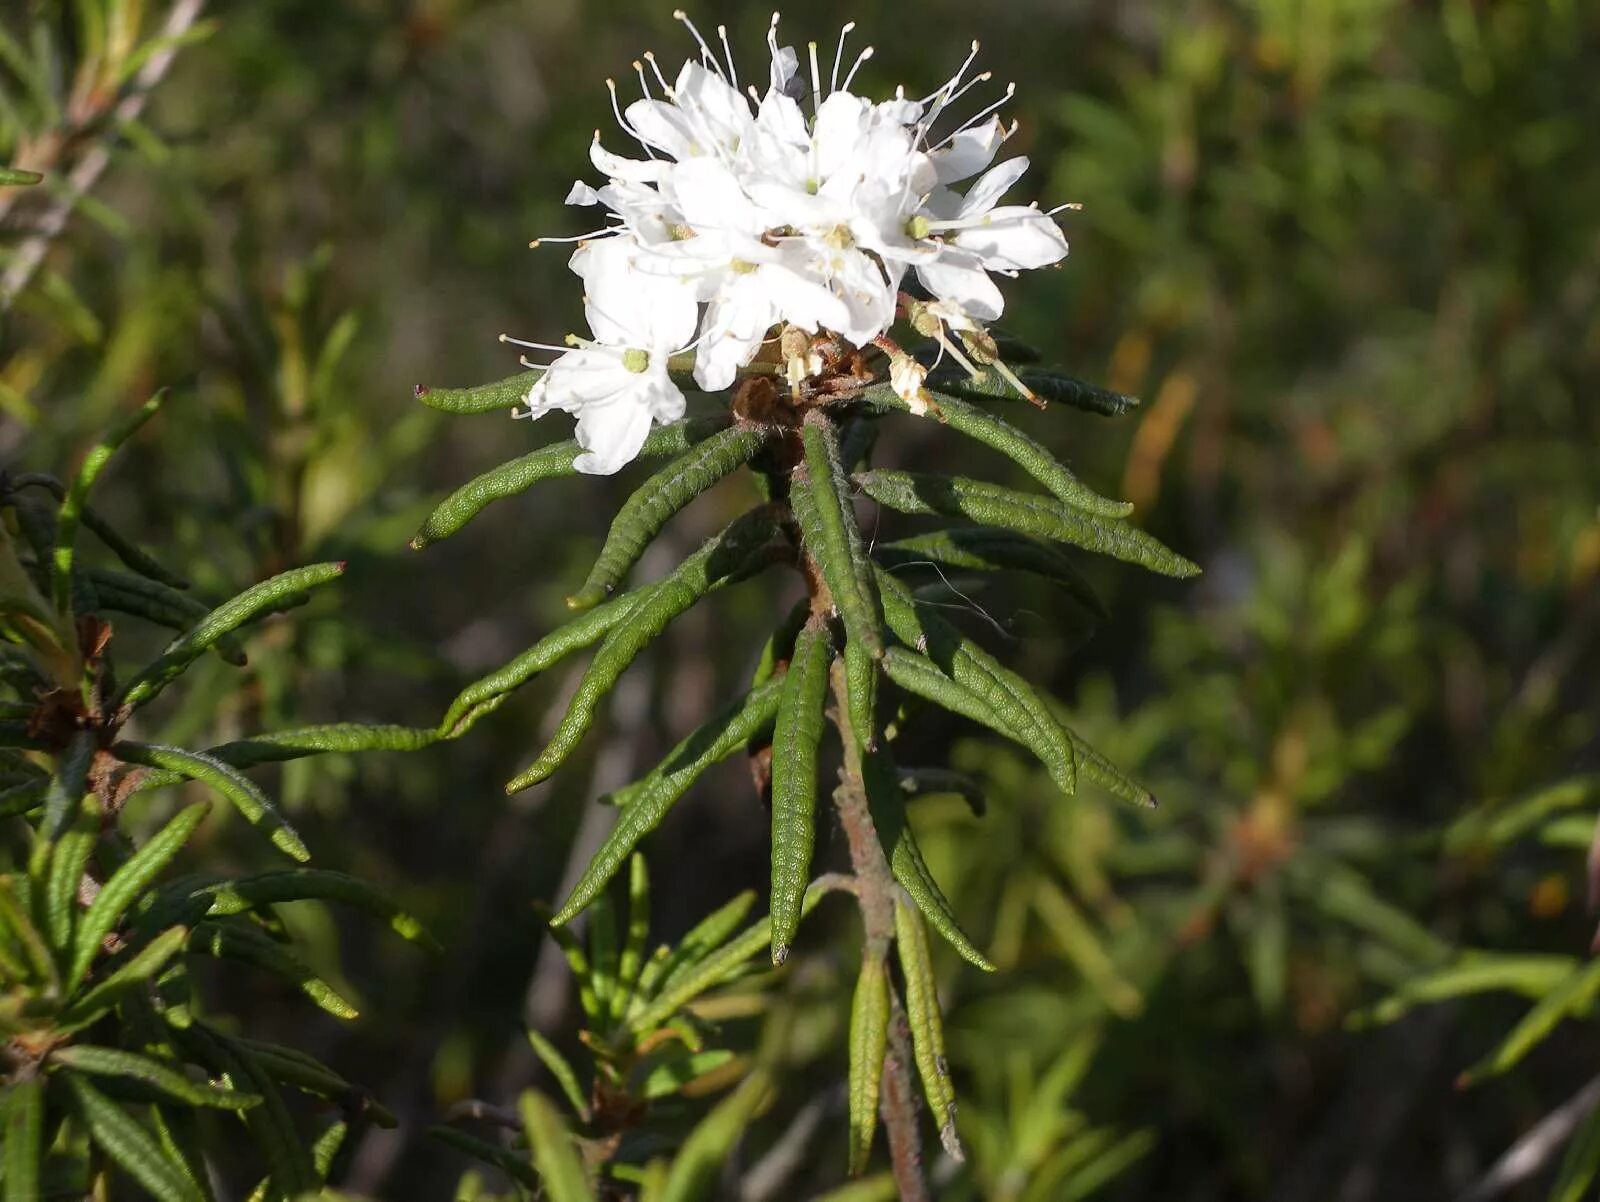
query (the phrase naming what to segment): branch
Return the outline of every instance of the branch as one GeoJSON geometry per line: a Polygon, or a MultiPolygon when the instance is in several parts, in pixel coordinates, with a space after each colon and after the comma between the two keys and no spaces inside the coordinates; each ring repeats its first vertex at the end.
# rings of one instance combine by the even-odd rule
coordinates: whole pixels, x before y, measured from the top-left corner
{"type": "MultiPolygon", "coordinates": [[[[79,201],[94,187],[111,160],[110,139],[96,142],[74,166],[66,178],[64,189],[44,214],[35,232],[18,247],[0,279],[0,312],[7,312],[37,271],[54,239],[60,235],[79,201]]],[[[179,40],[195,24],[206,0],[175,0],[157,39],[170,43],[151,55],[135,77],[134,84],[112,111],[113,125],[122,125],[138,119],[156,85],[164,78],[177,54],[179,40]]]]}
{"type": "MultiPolygon", "coordinates": [[[[860,755],[848,717],[847,688],[842,660],[836,660],[831,670],[835,701],[834,720],[845,750],[834,800],[847,840],[857,886],[857,897],[863,920],[865,940],[862,957],[886,958],[894,930],[894,899],[898,890],[871,817],[860,767],[860,755]]],[[[892,1171],[901,1202],[930,1202],[923,1174],[915,1095],[909,1073],[911,1056],[904,1012],[892,984],[889,991],[891,1010],[888,1053],[885,1058],[879,1107],[888,1140],[892,1171]]]]}

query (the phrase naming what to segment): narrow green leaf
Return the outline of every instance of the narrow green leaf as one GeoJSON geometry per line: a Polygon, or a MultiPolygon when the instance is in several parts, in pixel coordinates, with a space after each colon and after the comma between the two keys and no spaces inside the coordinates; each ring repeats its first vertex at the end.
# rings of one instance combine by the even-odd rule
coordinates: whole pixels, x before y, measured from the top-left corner
{"type": "Polygon", "coordinates": [[[639,652],[674,619],[719,585],[749,575],[772,561],[782,550],[772,513],[764,508],[745,513],[683,562],[673,573],[651,588],[647,597],[629,613],[626,622],[610,631],[584,675],[555,735],[533,765],[507,785],[507,793],[514,793],[546,779],[566,760],[593,722],[598,706],[639,652]]]}
{"type": "MultiPolygon", "coordinates": [[[[953,396],[946,396],[939,400],[935,416],[951,428],[1007,456],[1064,503],[1094,514],[1110,517],[1124,517],[1133,511],[1132,504],[1103,497],[1088,488],[1041,444],[1020,429],[984,410],[953,396]]],[[[909,413],[910,405],[889,387],[872,390],[872,400],[909,413]]]]}
{"type": "Polygon", "coordinates": [[[155,414],[164,399],[164,393],[158,393],[114,426],[100,443],[91,448],[66,492],[58,511],[52,582],[52,598],[58,613],[70,614],[74,555],[76,534],[87,497],[98,476],[117,449],[155,414]]]}
{"type": "Polygon", "coordinates": [[[557,927],[569,921],[584,909],[608,882],[639,843],[706,769],[743,747],[749,738],[773,719],[779,707],[783,678],[759,687],[716,715],[685,739],[641,783],[641,787],[589,863],[572,892],[551,922],[557,927]]]}
{"type": "Polygon", "coordinates": [[[400,936],[437,952],[443,948],[426,930],[418,919],[403,909],[383,891],[363,880],[337,871],[299,868],[274,871],[216,884],[198,891],[212,898],[205,914],[212,917],[227,916],[278,903],[302,900],[336,901],[356,907],[387,921],[400,936]]]}
{"type": "Polygon", "coordinates": [[[4,1202],[36,1202],[43,1197],[41,1190],[41,1171],[43,1155],[44,1089],[43,1080],[35,1076],[8,1082],[3,1102],[5,1141],[0,1163],[4,1168],[4,1202]]]}
{"type": "MultiPolygon", "coordinates": [[[[1024,369],[1018,374],[1023,383],[1041,400],[1059,402],[1101,416],[1120,416],[1141,404],[1138,399],[1090,384],[1056,371],[1040,369],[1024,369]]],[[[989,369],[979,380],[972,380],[964,371],[930,372],[928,385],[940,395],[952,395],[971,400],[1012,399],[1027,399],[997,372],[989,369]]]]}
{"type": "MultiPolygon", "coordinates": [[[[575,440],[566,440],[540,449],[500,465],[461,486],[435,508],[411,542],[411,548],[419,550],[459,531],[492,502],[514,496],[545,480],[575,475],[572,463],[583,450],[575,440]]],[[[653,429],[640,450],[639,458],[681,454],[729,424],[732,415],[720,413],[683,420],[653,429]]],[[[425,404],[445,393],[473,392],[478,390],[435,390],[424,395],[425,404]]],[[[505,407],[520,402],[521,395],[507,401],[505,407]]]]}
{"type": "Polygon", "coordinates": [[[118,1049],[85,1044],[74,1044],[56,1048],[48,1057],[52,1063],[86,1074],[135,1080],[190,1105],[236,1110],[246,1109],[261,1102],[259,1096],[215,1086],[197,1084],[176,1068],[147,1056],[118,1049]]]}
{"type": "Polygon", "coordinates": [[[44,176],[39,172],[6,166],[0,166],[0,186],[29,186],[37,184],[43,180],[44,176]]]}
{"type": "Polygon", "coordinates": [[[0,932],[14,941],[34,978],[45,986],[48,991],[55,992],[60,984],[56,962],[51,954],[47,940],[27,913],[27,906],[21,902],[13,890],[17,883],[12,876],[0,876],[0,932]]]}
{"type": "Polygon", "coordinates": [[[534,1165],[540,1177],[545,1197],[551,1202],[594,1202],[594,1195],[570,1135],[555,1108],[538,1092],[530,1090],[523,1093],[519,1106],[534,1165]]]}
{"type": "Polygon", "coordinates": [[[1463,953],[1455,963],[1440,969],[1408,978],[1392,993],[1368,1009],[1350,1016],[1350,1025],[1357,1027],[1394,1022],[1415,1007],[1491,991],[1506,991],[1536,1000],[1551,992],[1576,969],[1578,962],[1572,955],[1529,953],[1506,954],[1469,951],[1463,953]]]}
{"type": "Polygon", "coordinates": [[[83,729],[74,732],[65,753],[59,760],[56,772],[45,798],[45,814],[42,832],[47,842],[53,842],[61,837],[69,823],[77,813],[87,788],[87,777],[97,749],[97,738],[94,731],[83,729]]]}
{"type": "Polygon", "coordinates": [[[1090,514],[1051,497],[1022,492],[975,480],[917,473],[874,470],[856,475],[863,492],[881,504],[904,513],[955,517],[1081,547],[1147,568],[1156,573],[1183,578],[1199,574],[1199,566],[1176,554],[1147,533],[1119,519],[1090,514]]]}
{"type": "Polygon", "coordinates": [[[257,617],[298,603],[307,591],[335,579],[343,573],[345,564],[338,562],[311,565],[281,573],[251,587],[215,608],[189,631],[172,642],[160,656],[136,675],[124,691],[120,701],[121,706],[136,708],[149,702],[210,646],[257,617]]]}
{"type": "Polygon", "coordinates": [[[59,1017],[58,1026],[63,1029],[82,1027],[97,1019],[102,1012],[155,976],[186,944],[189,932],[186,927],[178,926],[165,930],[114,970],[102,981],[72,999],[59,1017]]]}
{"type": "Polygon", "coordinates": [[[647,967],[638,992],[641,997],[649,997],[658,982],[663,989],[676,985],[707,956],[726,941],[738,928],[753,907],[756,897],[754,891],[746,890],[741,892],[701,920],[684,936],[664,960],[647,967]]]}
{"type": "Polygon", "coordinates": [[[883,959],[865,952],[852,999],[848,1044],[848,1173],[856,1177],[865,1170],[870,1154],[877,1123],[880,1088],[887,1043],[890,1009],[888,975],[883,959]]]}
{"type": "Polygon", "coordinates": [[[751,681],[752,687],[762,685],[785,668],[792,656],[795,641],[799,633],[811,616],[811,605],[809,597],[801,597],[793,606],[782,622],[774,630],[764,645],[751,681]]]}
{"type": "Polygon", "coordinates": [[[843,655],[845,674],[847,719],[851,727],[856,745],[867,750],[875,748],[877,740],[877,702],[880,680],[880,661],[874,658],[868,651],[853,643],[847,643],[843,655]]]}
{"type": "Polygon", "coordinates": [[[613,522],[602,549],[582,588],[567,603],[575,609],[587,609],[607,598],[633,567],[642,553],[673,515],[689,502],[748,461],[773,437],[770,429],[733,425],[710,435],[648,480],[625,501],[613,522]]]}
{"type": "Polygon", "coordinates": [[[799,634],[789,667],[783,678],[772,743],[771,871],[772,961],[781,966],[798,929],[801,903],[809,880],[813,850],[818,772],[817,759],[825,722],[824,713],[834,649],[826,623],[815,617],[799,634]]]}
{"type": "Polygon", "coordinates": [[[711,1197],[735,1144],[753,1120],[770,1093],[770,1082],[765,1072],[755,1071],[746,1078],[734,1092],[716,1106],[689,1134],[672,1162],[660,1194],[660,1202],[700,1202],[711,1197]]]}
{"type": "Polygon", "coordinates": [[[606,1017],[602,1012],[595,990],[588,952],[572,931],[547,920],[546,928],[560,949],[579,988],[580,1003],[586,1019],[593,1029],[603,1025],[606,1017]]]}
{"type": "Polygon", "coordinates": [[[1576,967],[1567,978],[1553,988],[1517,1023],[1493,1052],[1461,1075],[1463,1083],[1471,1083],[1505,1072],[1521,1061],[1531,1050],[1545,1039],[1564,1018],[1589,1013],[1600,994],[1600,959],[1576,967]]]}
{"type": "Polygon", "coordinates": [[[162,1202],[199,1202],[200,1196],[191,1183],[183,1166],[173,1161],[150,1134],[120,1107],[75,1073],[67,1073],[65,1079],[79,1114],[93,1141],[115,1163],[140,1185],[162,1202]]]}
{"type": "Polygon", "coordinates": [[[85,504],[80,515],[81,525],[90,531],[132,572],[151,581],[177,590],[189,588],[188,581],[181,575],[167,567],[118,531],[92,506],[85,504]]]}
{"type": "Polygon", "coordinates": [[[37,780],[29,781],[7,788],[0,792],[0,818],[23,815],[43,804],[51,786],[51,778],[42,778],[37,780]]]}
{"type": "Polygon", "coordinates": [[[442,737],[455,738],[463,734],[482,717],[491,712],[513,691],[566,657],[599,641],[625,621],[632,610],[650,596],[653,584],[615,598],[568,622],[540,640],[513,660],[464,688],[451,703],[439,727],[442,737]]]}
{"type": "MultiPolygon", "coordinates": [[[[314,1058],[296,1049],[244,1037],[232,1037],[231,1044],[240,1057],[247,1058],[252,1072],[270,1081],[289,1085],[303,1092],[330,1100],[347,1113],[358,1113],[370,1117],[382,1127],[393,1128],[398,1123],[394,1116],[364,1089],[353,1084],[314,1058]]],[[[214,1037],[217,1033],[213,1029],[207,1028],[214,1037]]]]}
{"type": "Polygon", "coordinates": [[[523,403],[533,384],[540,377],[535,372],[524,370],[510,377],[490,383],[464,388],[447,388],[416,385],[413,397],[428,407],[440,411],[455,414],[477,414],[511,409],[523,403]]]}
{"type": "Polygon", "coordinates": [[[73,986],[83,978],[106,936],[111,932],[126,911],[188,840],[210,809],[209,803],[197,802],[183,809],[131,856],[105,883],[80,920],[67,982],[73,986]]]}
{"type": "Polygon", "coordinates": [[[1600,1172],[1600,1106],[1593,1106],[1570,1141],[1548,1198],[1548,1202],[1582,1202],[1587,1197],[1592,1197],[1590,1190],[1600,1172]]]}
{"type": "Polygon", "coordinates": [[[45,930],[54,949],[63,953],[71,946],[74,921],[78,905],[79,889],[87,864],[100,835],[99,807],[93,795],[87,795],[79,804],[74,822],[53,845],[43,891],[45,930]]]}
{"type": "Polygon", "coordinates": [[[994,966],[982,955],[960,927],[949,904],[927,866],[907,819],[896,768],[885,749],[863,755],[862,772],[873,823],[895,878],[934,928],[968,961],[984,971],[994,971],[994,966]]]}
{"type": "Polygon", "coordinates": [[[899,768],[899,784],[902,792],[909,798],[937,795],[956,795],[966,802],[974,817],[984,817],[988,806],[981,787],[975,779],[960,771],[942,768],[903,768],[899,768]]]}
{"type": "Polygon", "coordinates": [[[541,1183],[539,1175],[519,1156],[514,1155],[497,1145],[455,1128],[443,1125],[435,1125],[425,1129],[428,1136],[450,1145],[483,1162],[495,1166],[509,1178],[530,1190],[537,1190],[541,1183]]]}
{"type": "Polygon", "coordinates": [[[847,478],[841,465],[837,437],[830,419],[819,409],[808,413],[802,430],[805,452],[805,470],[792,479],[790,503],[809,552],[816,563],[846,629],[847,639],[877,658],[883,654],[882,619],[872,573],[849,496],[847,478]]]}
{"type": "Polygon", "coordinates": [[[1065,955],[1113,1012],[1123,1017],[1133,1017],[1143,1010],[1143,998],[1137,988],[1123,976],[1088,921],[1054,881],[1042,880],[1033,891],[1034,907],[1065,955]]]}
{"type": "Polygon", "coordinates": [[[612,997],[611,1012],[613,1020],[620,1019],[630,1001],[643,966],[644,949],[648,939],[650,919],[650,905],[648,867],[644,856],[635,852],[629,860],[627,936],[619,959],[616,990],[612,997]]]}
{"type": "Polygon", "coordinates": [[[714,1049],[697,1053],[685,1053],[671,1057],[651,1067],[638,1086],[639,1095],[647,1099],[655,1100],[678,1092],[699,1078],[734,1061],[734,1053],[726,1049],[714,1049]]]}
{"type": "Polygon", "coordinates": [[[236,922],[206,921],[196,925],[191,932],[187,946],[190,953],[202,953],[251,965],[294,985],[321,1008],[338,1018],[350,1020],[359,1016],[356,1008],[319,977],[301,960],[257,928],[236,922]]]}
{"type": "MultiPolygon", "coordinates": [[[[634,1033],[646,1033],[659,1028],[701,994],[727,981],[742,972],[748,961],[771,946],[771,919],[762,918],[733,939],[680,973],[663,986],[649,1003],[629,1015],[627,1026],[634,1033]]],[[[809,913],[825,893],[814,884],[807,891],[802,907],[802,916],[809,913]]]]}
{"type": "Polygon", "coordinates": [[[205,783],[229,801],[249,823],[266,831],[273,844],[290,857],[303,862],[310,858],[310,853],[300,838],[265,792],[237,769],[206,753],[189,751],[170,746],[122,741],[112,747],[112,753],[125,762],[172,771],[185,778],[205,783]]]}
{"type": "Polygon", "coordinates": [[[149,1114],[159,1145],[170,1160],[181,1168],[190,1186],[207,1202],[216,1202],[211,1187],[202,1133],[195,1108],[159,1103],[150,1107],[149,1114]]]}
{"type": "Polygon", "coordinates": [[[569,1104],[582,1121],[589,1122],[590,1112],[574,1070],[569,1062],[554,1045],[531,1026],[525,1033],[532,1049],[556,1081],[569,1104]]]}
{"type": "MultiPolygon", "coordinates": [[[[95,596],[97,610],[125,613],[178,632],[186,631],[209,612],[209,607],[193,597],[159,581],[119,571],[91,568],[85,573],[95,596]]],[[[241,667],[247,659],[235,638],[228,637],[219,640],[211,649],[221,660],[241,667]]]]}
{"type": "Polygon", "coordinates": [[[591,970],[590,976],[597,1003],[604,1015],[610,1012],[616,988],[618,953],[614,908],[609,895],[603,890],[595,896],[590,905],[585,927],[589,949],[591,970]]]}
{"type": "Polygon", "coordinates": [[[985,572],[1025,571],[1059,585],[1076,601],[1101,620],[1110,616],[1082,573],[1060,549],[1043,541],[998,526],[955,527],[877,545],[873,553],[878,562],[890,569],[909,569],[923,566],[985,572]]]}
{"type": "Polygon", "coordinates": [[[297,759],[314,755],[384,751],[411,751],[423,749],[438,741],[440,733],[433,729],[380,724],[332,723],[258,734],[210,748],[204,754],[226,765],[238,768],[297,759]]]}
{"type": "Polygon", "coordinates": [[[947,1154],[958,1162],[965,1158],[956,1126],[956,1100],[946,1058],[942,1017],[930,950],[922,919],[912,907],[897,898],[895,902],[896,949],[905,985],[905,1008],[913,1046],[913,1053],[929,1109],[938,1128],[941,1142],[947,1154]]]}
{"type": "Polygon", "coordinates": [[[300,1136],[285,1101],[271,1074],[249,1042],[229,1036],[205,1023],[193,1023],[181,1036],[203,1052],[199,1058],[227,1075],[237,1088],[246,1088],[262,1097],[261,1104],[243,1112],[244,1123],[269,1170],[268,1197],[298,1198],[303,1193],[316,1190],[321,1183],[309,1150],[300,1136]]]}
{"type": "Polygon", "coordinates": [[[1077,791],[1077,763],[1073,741],[1046,704],[1026,681],[1005,667],[929,608],[917,605],[912,596],[898,580],[880,568],[880,588],[886,617],[897,639],[925,654],[949,679],[974,694],[1041,759],[1059,788],[1070,796],[1077,791]]]}

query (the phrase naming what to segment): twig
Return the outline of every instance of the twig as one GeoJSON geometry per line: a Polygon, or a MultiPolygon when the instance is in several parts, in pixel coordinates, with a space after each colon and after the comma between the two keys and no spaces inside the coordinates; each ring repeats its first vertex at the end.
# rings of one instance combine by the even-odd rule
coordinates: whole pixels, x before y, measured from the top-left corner
{"type": "MultiPolygon", "coordinates": [[[[847,839],[853,869],[858,884],[857,897],[863,920],[865,943],[862,956],[886,958],[894,930],[894,899],[898,891],[870,814],[861,767],[860,755],[848,717],[847,687],[842,662],[835,661],[831,674],[836,707],[834,717],[845,752],[833,798],[847,839]]],[[[915,1098],[906,1068],[911,1059],[903,1012],[897,995],[891,985],[890,1047],[885,1059],[880,1105],[889,1147],[892,1172],[901,1202],[928,1202],[929,1196],[923,1173],[915,1098]]]]}
{"type": "MultiPolygon", "coordinates": [[[[96,142],[73,167],[66,178],[64,188],[41,219],[34,233],[17,248],[0,279],[0,312],[7,312],[41,265],[52,242],[60,235],[79,201],[94,187],[111,160],[110,139],[96,142]]],[[[204,0],[175,0],[157,37],[170,43],[152,54],[136,75],[133,86],[111,111],[116,126],[138,119],[156,85],[164,78],[177,54],[177,41],[195,24],[204,6],[204,0]]]]}
{"type": "Polygon", "coordinates": [[[1600,1102],[1600,1076],[1596,1076],[1564,1103],[1548,1114],[1509,1148],[1484,1177],[1460,1196],[1459,1202],[1486,1202],[1518,1186],[1542,1170],[1585,1118],[1600,1102]]]}

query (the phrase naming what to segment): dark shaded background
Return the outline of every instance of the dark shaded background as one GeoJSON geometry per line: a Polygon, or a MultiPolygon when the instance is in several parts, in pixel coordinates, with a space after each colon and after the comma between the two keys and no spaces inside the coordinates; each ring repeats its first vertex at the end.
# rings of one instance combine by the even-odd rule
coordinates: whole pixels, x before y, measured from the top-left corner
{"type": "MultiPolygon", "coordinates": [[[[1584,955],[1582,833],[1569,828],[1504,848],[1460,830],[1462,815],[1577,776],[1570,815],[1592,815],[1600,712],[1600,221],[1600,8],[1578,0],[1231,0],[1186,4],[1025,1],[1002,7],[861,2],[788,13],[786,34],[830,44],[846,16],[878,47],[862,86],[930,91],[979,35],[997,80],[1016,79],[1028,186],[1049,204],[1074,199],[1068,262],[1010,286],[1007,325],[1075,373],[1144,398],[1135,414],[1111,421],[1064,409],[1020,418],[1095,487],[1135,499],[1144,525],[1207,569],[1197,584],[1091,564],[1114,617],[1090,631],[1056,595],[1022,586],[971,597],[971,621],[1070,702],[1085,733],[1157,788],[1163,810],[1130,816],[1099,797],[1063,803],[1027,765],[953,725],[910,732],[990,783],[991,814],[980,822],[936,801],[918,814],[937,874],[1002,971],[987,979],[949,958],[943,981],[972,1164],[935,1166],[944,1197],[1055,1200],[1094,1190],[1084,1159],[1103,1159],[1106,1198],[1456,1198],[1521,1133],[1599,1071],[1592,1024],[1571,1023],[1513,1074],[1458,1092],[1453,1078],[1493,1047],[1527,1002],[1472,997],[1366,1030],[1351,1016],[1467,948],[1584,955]]],[[[63,163],[109,137],[112,163],[0,330],[0,447],[19,465],[61,468],[107,419],[161,384],[176,394],[164,418],[118,466],[106,502],[217,596],[286,565],[348,557],[349,581],[299,620],[263,631],[243,686],[223,668],[163,720],[167,737],[337,718],[429,724],[460,685],[549,630],[637,473],[546,484],[420,555],[403,545],[434,499],[467,477],[566,428],[434,415],[411,401],[413,384],[477,384],[515,369],[500,331],[551,341],[579,320],[579,292],[560,248],[525,249],[530,237],[577,232],[590,214],[561,206],[595,126],[612,128],[603,82],[648,46],[671,63],[690,48],[664,3],[277,2],[212,8],[210,36],[183,51],[135,128],[29,123],[23,88],[0,149],[20,163],[55,129],[63,163]]],[[[551,897],[607,812],[585,803],[652,762],[746,674],[785,594],[757,582],[689,613],[628,676],[589,752],[551,785],[505,799],[570,675],[542,681],[462,741],[421,755],[291,767],[282,785],[321,863],[369,876],[408,899],[450,950],[432,961],[363,924],[303,908],[296,922],[367,1012],[342,1028],[270,986],[225,1001],[373,1086],[405,1119],[360,1148],[350,1187],[386,1199],[446,1197],[464,1162],[418,1132],[461,1097],[508,1099],[536,1076],[519,1023],[570,1037],[573,1001],[529,904],[551,897]]],[[[658,928],[667,937],[766,873],[766,821],[738,764],[703,783],[650,843],[658,928]]],[[[779,993],[799,1018],[780,1108],[747,1140],[746,1161],[840,1079],[850,923],[824,912],[779,993]]],[[[736,478],[681,516],[643,567],[659,573],[752,495],[736,478]]],[[[962,469],[968,448],[920,427],[885,442],[884,462],[962,469]]],[[[834,1112],[783,1195],[805,1197],[839,1176],[843,1123],[834,1112]]],[[[713,4],[694,10],[703,29],[726,19],[747,62],[759,65],[766,8],[713,4]]],[[[5,27],[66,26],[55,5],[10,2],[5,27]]],[[[9,245],[32,234],[46,199],[30,197],[5,218],[9,245]]]]}

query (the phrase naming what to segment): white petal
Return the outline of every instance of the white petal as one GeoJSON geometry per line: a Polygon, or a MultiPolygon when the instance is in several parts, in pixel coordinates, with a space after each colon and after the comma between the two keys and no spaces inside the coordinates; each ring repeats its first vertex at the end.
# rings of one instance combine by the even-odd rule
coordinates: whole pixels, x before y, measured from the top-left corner
{"type": "Polygon", "coordinates": [[[774,308],[758,277],[760,273],[751,273],[736,278],[732,285],[708,305],[696,349],[695,379],[707,392],[717,392],[732,386],[739,368],[750,362],[775,320],[774,308]]]}
{"type": "Polygon", "coordinates": [[[769,299],[783,319],[811,333],[823,328],[838,330],[850,322],[850,310],[825,284],[787,265],[764,266],[760,270],[761,283],[769,299]]]}
{"type": "Polygon", "coordinates": [[[651,412],[646,406],[625,395],[620,395],[610,401],[584,406],[579,413],[575,434],[578,444],[586,450],[573,461],[573,468],[580,473],[610,475],[636,458],[651,428],[651,412]]]}
{"type": "Polygon", "coordinates": [[[759,132],[779,142],[798,147],[808,146],[810,138],[803,113],[798,103],[780,91],[771,90],[764,97],[758,110],[757,121],[759,132]]]}
{"type": "Polygon", "coordinates": [[[990,321],[998,318],[1003,310],[1003,297],[987,274],[973,257],[947,252],[933,263],[919,264],[916,268],[918,279],[936,298],[953,302],[969,315],[981,321],[990,321]]]}
{"type": "Polygon", "coordinates": [[[693,286],[668,264],[655,271],[652,253],[624,235],[585,243],[572,257],[573,268],[585,279],[585,313],[597,341],[616,347],[651,350],[664,346],[674,350],[691,340],[698,315],[693,286]]]}
{"type": "Polygon", "coordinates": [[[947,140],[945,144],[931,153],[941,183],[949,184],[970,177],[988,166],[1004,139],[1004,125],[997,117],[978,127],[960,131],[947,140]]]}
{"type": "Polygon", "coordinates": [[[1068,254],[1068,244],[1061,230],[1049,216],[1035,208],[1023,206],[1008,206],[993,210],[984,221],[958,231],[952,240],[956,245],[981,257],[986,268],[1010,271],[1037,268],[1057,262],[1068,254]]]}
{"type": "Polygon", "coordinates": [[[677,206],[689,226],[721,230],[730,230],[758,236],[767,227],[765,216],[741,189],[738,177],[719,161],[710,157],[694,157],[676,166],[672,176],[672,190],[677,206]]]}
{"type": "Polygon", "coordinates": [[[674,105],[654,99],[641,99],[630,104],[625,111],[625,118],[638,137],[652,146],[680,160],[689,155],[693,134],[686,115],[674,105]]]}
{"type": "Polygon", "coordinates": [[[590,159],[597,169],[610,178],[635,182],[652,182],[662,178],[668,164],[658,160],[638,160],[628,159],[608,151],[595,138],[590,147],[590,159]]]}
{"type": "Polygon", "coordinates": [[[992,168],[977,180],[965,196],[961,211],[963,217],[975,216],[986,212],[995,206],[1001,197],[1027,169],[1029,162],[1026,156],[1018,156],[992,168]]]}
{"type": "MultiPolygon", "coordinates": [[[[722,77],[697,63],[687,62],[675,82],[674,99],[679,108],[693,114],[699,120],[691,120],[690,125],[702,138],[708,133],[716,138],[726,147],[736,143],[746,134],[754,121],[749,102],[722,77]]],[[[710,147],[702,147],[698,153],[711,153],[710,147]]]]}
{"type": "Polygon", "coordinates": [[[565,199],[565,204],[577,206],[588,206],[600,203],[601,199],[600,194],[593,188],[582,180],[574,182],[565,199]]]}

